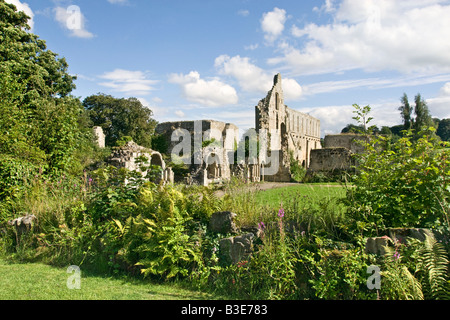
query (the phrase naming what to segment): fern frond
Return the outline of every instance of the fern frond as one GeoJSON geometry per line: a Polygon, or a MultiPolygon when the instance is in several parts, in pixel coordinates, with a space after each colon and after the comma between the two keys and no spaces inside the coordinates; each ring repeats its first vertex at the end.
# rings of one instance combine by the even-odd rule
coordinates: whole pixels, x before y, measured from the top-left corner
{"type": "Polygon", "coordinates": [[[402,266],[401,273],[401,275],[405,277],[407,280],[409,284],[410,291],[409,292],[405,292],[405,296],[410,300],[424,300],[424,295],[422,290],[422,286],[421,284],[408,269],[406,266],[402,266]]]}
{"type": "Polygon", "coordinates": [[[448,264],[449,262],[446,250],[443,245],[438,242],[432,235],[425,235],[425,240],[421,249],[419,259],[420,263],[419,268],[421,267],[427,275],[427,286],[429,289],[429,298],[434,299],[449,299],[449,294],[447,278],[448,276],[448,264]]]}

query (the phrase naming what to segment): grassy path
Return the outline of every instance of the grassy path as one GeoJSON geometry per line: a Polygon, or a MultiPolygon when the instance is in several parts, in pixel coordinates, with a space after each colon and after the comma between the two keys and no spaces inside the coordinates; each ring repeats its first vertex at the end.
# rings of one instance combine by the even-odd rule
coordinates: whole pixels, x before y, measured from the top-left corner
{"type": "Polygon", "coordinates": [[[136,280],[123,280],[84,275],[81,269],[80,289],[68,289],[67,284],[69,277],[74,276],[74,273],[67,273],[67,269],[56,268],[46,265],[37,263],[17,264],[10,264],[5,261],[0,259],[0,300],[194,300],[217,299],[217,297],[213,297],[204,293],[187,290],[180,287],[175,284],[166,284],[162,285],[136,280]]]}

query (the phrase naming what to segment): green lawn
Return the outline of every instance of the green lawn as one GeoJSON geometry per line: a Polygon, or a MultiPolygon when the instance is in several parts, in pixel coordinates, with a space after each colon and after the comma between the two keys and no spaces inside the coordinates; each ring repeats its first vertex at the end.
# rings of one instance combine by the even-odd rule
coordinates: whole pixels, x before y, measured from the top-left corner
{"type": "Polygon", "coordinates": [[[296,185],[292,185],[285,187],[262,190],[255,194],[256,200],[259,203],[269,207],[278,208],[280,207],[280,202],[283,201],[285,202],[294,199],[302,199],[311,203],[319,203],[326,199],[341,198],[345,196],[345,188],[338,184],[300,184],[296,185]]]}
{"type": "Polygon", "coordinates": [[[192,300],[215,299],[218,298],[200,292],[196,292],[184,289],[175,284],[164,284],[166,285],[154,284],[146,281],[132,280],[123,280],[84,275],[81,269],[80,289],[68,289],[67,282],[70,277],[74,275],[73,273],[67,273],[67,269],[56,268],[46,265],[38,263],[16,264],[10,264],[5,261],[0,259],[0,300],[192,300]]]}

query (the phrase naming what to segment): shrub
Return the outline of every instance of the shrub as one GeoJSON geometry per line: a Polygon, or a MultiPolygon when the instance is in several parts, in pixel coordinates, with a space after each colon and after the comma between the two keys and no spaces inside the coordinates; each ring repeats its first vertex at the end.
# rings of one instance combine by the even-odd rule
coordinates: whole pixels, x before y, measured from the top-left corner
{"type": "Polygon", "coordinates": [[[315,276],[311,279],[312,287],[315,291],[315,295],[321,299],[341,300],[360,299],[376,299],[376,293],[370,292],[367,287],[367,267],[370,265],[368,256],[364,254],[360,248],[348,250],[338,250],[320,249],[319,254],[320,258],[315,262],[316,272],[315,276]]]}
{"type": "Polygon", "coordinates": [[[425,240],[421,241],[412,238],[408,238],[408,244],[396,242],[395,247],[388,247],[382,262],[383,266],[382,276],[381,297],[385,299],[422,300],[424,299],[437,300],[449,300],[450,292],[448,269],[449,260],[447,251],[443,243],[438,242],[434,236],[431,234],[425,234],[425,240]]]}
{"type": "Polygon", "coordinates": [[[296,160],[295,159],[293,155],[293,151],[290,151],[290,166],[291,176],[294,181],[299,182],[303,181],[305,177],[306,173],[306,169],[296,160]]]}
{"type": "Polygon", "coordinates": [[[347,203],[352,216],[365,232],[374,233],[387,227],[425,227],[445,230],[449,227],[450,167],[450,149],[441,147],[430,134],[423,133],[421,138],[414,142],[412,140],[412,132],[392,144],[390,139],[382,136],[373,137],[365,146],[366,152],[358,157],[358,174],[354,176],[353,186],[347,189],[347,203]]]}

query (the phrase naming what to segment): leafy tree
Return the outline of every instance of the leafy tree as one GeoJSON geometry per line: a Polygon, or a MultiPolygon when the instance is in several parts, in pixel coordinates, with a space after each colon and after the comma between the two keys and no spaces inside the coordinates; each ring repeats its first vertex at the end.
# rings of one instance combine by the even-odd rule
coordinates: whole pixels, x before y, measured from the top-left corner
{"type": "Polygon", "coordinates": [[[423,99],[420,94],[417,94],[415,98],[415,106],[414,110],[415,114],[414,126],[413,126],[416,131],[419,131],[425,127],[425,128],[434,127],[434,123],[426,103],[423,99]]]}
{"type": "Polygon", "coordinates": [[[373,117],[369,117],[369,114],[372,108],[368,105],[363,107],[361,107],[357,104],[353,104],[353,107],[356,109],[352,112],[356,114],[357,115],[352,118],[355,120],[359,123],[360,123],[360,127],[362,127],[364,133],[368,133],[368,125],[371,120],[373,120],[373,117]]]}
{"type": "Polygon", "coordinates": [[[390,131],[391,131],[393,135],[400,136],[402,136],[402,132],[404,129],[404,125],[397,125],[390,127],[390,131]]]}
{"type": "Polygon", "coordinates": [[[450,141],[450,119],[442,119],[439,123],[436,134],[444,141],[450,141]]]}
{"type": "Polygon", "coordinates": [[[382,127],[380,131],[381,134],[386,135],[392,135],[392,132],[390,127],[386,126],[382,126],[382,127]]]}
{"type": "MultiPolygon", "coordinates": [[[[92,136],[84,118],[84,110],[79,100],[69,95],[75,87],[74,82],[75,78],[67,72],[68,65],[65,60],[46,48],[45,41],[29,31],[28,21],[29,17],[22,12],[17,12],[15,6],[0,0],[0,94],[1,98],[0,107],[0,151],[13,159],[20,159],[34,164],[45,170],[73,170],[79,166],[82,146],[88,146],[92,136]]],[[[22,178],[16,175],[17,180],[22,178]]]]}
{"type": "Polygon", "coordinates": [[[117,141],[121,139],[125,136],[129,136],[138,144],[145,147],[151,148],[151,141],[157,122],[152,117],[153,114],[151,110],[143,106],[141,102],[135,98],[115,98],[109,95],[99,93],[88,97],[83,101],[83,105],[87,111],[90,118],[95,126],[101,126],[105,133],[105,142],[107,146],[112,146],[116,145],[117,141]]]}
{"type": "Polygon", "coordinates": [[[5,0],[0,0],[0,33],[1,37],[0,54],[0,72],[4,72],[8,69],[16,78],[18,82],[26,85],[25,98],[25,102],[32,102],[37,98],[44,96],[59,97],[66,97],[75,87],[73,81],[77,78],[67,73],[68,65],[64,58],[58,58],[58,55],[47,49],[45,41],[38,38],[38,36],[29,32],[28,17],[23,11],[17,11],[14,5],[5,3],[5,0]]]}
{"type": "Polygon", "coordinates": [[[405,92],[401,99],[402,105],[398,108],[401,114],[401,116],[403,120],[404,129],[407,130],[412,128],[413,120],[412,116],[413,110],[413,109],[409,103],[406,93],[405,92]]]}
{"type": "Polygon", "coordinates": [[[364,128],[363,126],[358,126],[354,124],[347,124],[341,131],[341,133],[356,133],[360,132],[365,129],[364,128]]]}

